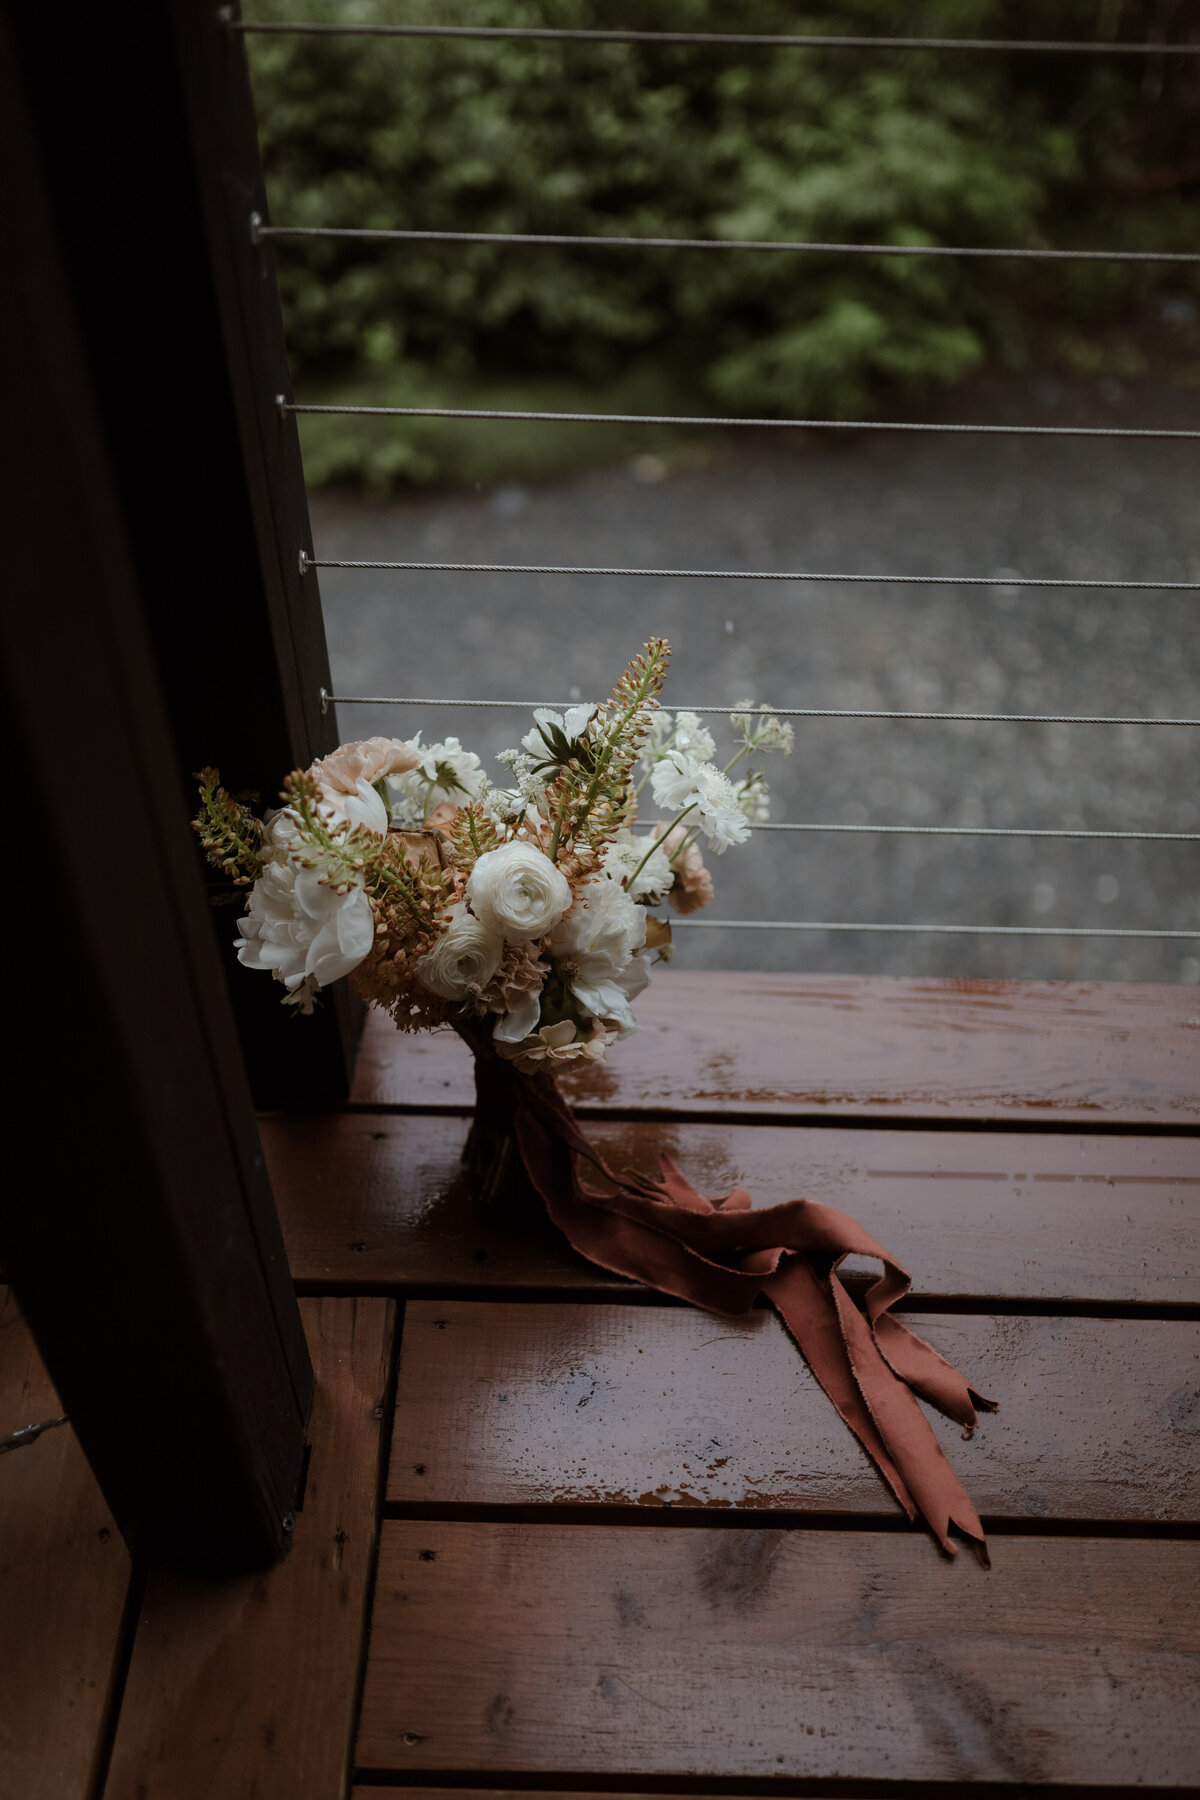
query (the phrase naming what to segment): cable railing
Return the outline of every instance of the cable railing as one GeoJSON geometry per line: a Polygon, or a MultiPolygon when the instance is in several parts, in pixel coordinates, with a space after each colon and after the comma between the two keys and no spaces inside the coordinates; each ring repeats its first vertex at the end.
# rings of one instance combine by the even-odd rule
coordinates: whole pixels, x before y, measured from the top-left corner
{"type": "Polygon", "coordinates": [[[1025,576],[986,574],[909,574],[905,573],[739,569],[710,569],[691,567],[643,567],[612,565],[465,562],[419,559],[354,559],[314,558],[301,549],[297,558],[302,575],[311,569],[364,570],[466,574],[512,574],[546,576],[784,582],[955,587],[959,586],[1075,590],[1159,591],[1200,592],[1200,580],[1025,576]]]}
{"type": "Polygon", "coordinates": [[[669,428],[900,433],[1085,439],[1200,440],[1200,428],[1161,428],[983,422],[836,419],[625,413],[433,406],[400,406],[347,403],[291,403],[280,395],[276,401],[281,414],[399,418],[435,418],[457,420],[584,425],[643,425],[669,428]]]}
{"type": "Polygon", "coordinates": [[[896,258],[954,258],[1072,263],[1164,264],[1200,265],[1200,252],[1075,248],[876,243],[799,240],[625,236],[613,234],[559,234],[444,230],[421,228],[374,228],[333,226],[269,225],[254,213],[250,220],[251,240],[274,239],[342,240],[366,243],[425,242],[561,248],[741,252],[896,258]]]}
{"type": "MultiPolygon", "coordinates": [[[[771,707],[767,709],[779,718],[876,720],[951,723],[996,723],[1026,725],[1071,725],[1199,727],[1200,718],[1127,715],[1033,714],[1026,713],[925,711],[839,707],[771,707]]],[[[442,707],[529,711],[544,708],[560,711],[579,702],[578,693],[565,701],[483,698],[384,696],[333,693],[321,688],[319,695],[323,714],[333,705],[374,706],[395,706],[424,709],[442,707]]],[[[690,712],[703,716],[728,716],[737,707],[729,704],[681,703],[673,710],[690,712]]]]}
{"type": "MultiPolygon", "coordinates": [[[[1059,264],[1200,266],[1200,251],[623,235],[334,225],[270,224],[256,212],[248,220],[250,243],[345,242],[364,246],[414,243],[605,251],[985,260],[1059,264]]],[[[1200,39],[1181,43],[893,37],[398,24],[244,21],[227,12],[229,29],[246,34],[373,38],[685,45],[792,50],[921,51],[1155,58],[1200,56],[1200,39]]],[[[319,557],[297,549],[298,570],[331,570],[606,579],[740,581],[916,587],[1182,594],[1200,593],[1200,579],[999,573],[922,574],[886,571],[672,567],[518,561],[319,557]]],[[[330,416],[718,430],[922,433],[1019,438],[1200,441],[1200,427],[761,417],[489,407],[294,402],[278,394],[279,415],[330,416]]],[[[672,920],[677,929],[1020,938],[1070,938],[1185,942],[1200,939],[1199,930],[1071,925],[686,917],[672,920]]],[[[1200,844],[1200,832],[815,820],[749,823],[751,832],[829,836],[1012,839],[1179,844],[1200,844]]],[[[771,707],[779,718],[958,724],[1197,728],[1200,718],[831,707],[771,707]]],[[[333,705],[360,707],[519,709],[574,704],[511,700],[334,693],[320,690],[321,711],[333,705]]],[[[730,713],[730,705],[696,704],[682,709],[705,716],[730,713]]]]}
{"type": "Polygon", "coordinates": [[[233,6],[221,8],[221,17],[230,30],[247,35],[290,35],[498,41],[542,41],[721,47],[976,52],[1097,56],[1174,57],[1200,54],[1200,41],[1176,43],[1099,40],[974,39],[954,37],[752,33],[434,24],[406,24],[294,21],[253,21],[236,18],[233,6]]]}

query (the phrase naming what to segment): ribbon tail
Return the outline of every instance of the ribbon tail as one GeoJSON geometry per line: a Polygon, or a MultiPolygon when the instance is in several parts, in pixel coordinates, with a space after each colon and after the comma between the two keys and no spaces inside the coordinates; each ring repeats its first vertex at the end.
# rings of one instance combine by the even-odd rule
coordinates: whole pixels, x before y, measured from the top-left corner
{"type": "Polygon", "coordinates": [[[909,1288],[908,1276],[853,1220],[819,1204],[799,1200],[754,1214],[742,1189],[714,1202],[699,1195],[670,1159],[663,1157],[661,1180],[614,1175],[551,1083],[530,1083],[517,1110],[514,1129],[524,1165],[552,1220],[576,1250],[598,1265],[714,1311],[736,1314],[747,1312],[760,1292],[771,1301],[835,1408],[862,1444],[910,1519],[920,1512],[945,1552],[952,1555],[951,1524],[972,1540],[980,1561],[988,1567],[986,1540],[979,1517],[955,1475],[915,1395],[920,1392],[969,1429],[975,1425],[974,1404],[989,1408],[950,1364],[887,1311],[909,1288]],[[837,1262],[852,1252],[883,1257],[884,1275],[867,1296],[867,1312],[859,1311],[837,1275],[837,1262]],[[576,1155],[591,1164],[617,1191],[611,1195],[582,1180],[575,1166],[576,1155]]]}
{"type": "Polygon", "coordinates": [[[885,1313],[874,1322],[874,1333],[881,1355],[896,1375],[946,1416],[963,1426],[968,1436],[977,1428],[977,1411],[998,1411],[998,1403],[982,1396],[958,1370],[900,1320],[885,1313]]]}
{"type": "Polygon", "coordinates": [[[820,1282],[807,1258],[794,1255],[763,1285],[763,1292],[771,1302],[828,1398],[864,1447],[910,1520],[916,1517],[916,1505],[870,1411],[852,1366],[837,1311],[828,1289],[820,1282]]]}
{"type": "Polygon", "coordinates": [[[990,1567],[985,1534],[977,1513],[942,1450],[914,1394],[883,1357],[870,1324],[854,1304],[835,1273],[829,1282],[851,1368],[871,1415],[922,1516],[947,1554],[956,1554],[948,1530],[952,1523],[969,1538],[983,1567],[990,1567]]]}

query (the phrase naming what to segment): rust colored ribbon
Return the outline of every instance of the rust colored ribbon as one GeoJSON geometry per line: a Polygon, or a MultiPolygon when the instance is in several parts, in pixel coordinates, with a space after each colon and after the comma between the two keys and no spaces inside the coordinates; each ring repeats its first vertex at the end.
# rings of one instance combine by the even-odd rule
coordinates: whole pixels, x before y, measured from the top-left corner
{"type": "Polygon", "coordinates": [[[971,1540],[982,1564],[989,1566],[983,1527],[917,1402],[918,1393],[970,1433],[977,1423],[976,1409],[995,1410],[958,1371],[890,1312],[911,1286],[909,1274],[857,1222],[830,1206],[801,1198],[755,1211],[744,1188],[712,1200],[699,1194],[665,1154],[660,1179],[613,1172],[584,1133],[551,1078],[539,1074],[519,1081],[515,1131],[524,1166],[550,1217],[576,1250],[595,1264],[710,1310],[733,1315],[748,1312],[761,1294],[772,1304],[835,1408],[863,1445],[910,1519],[921,1514],[946,1553],[954,1554],[950,1524],[971,1540]],[[884,1271],[857,1306],[839,1276],[840,1263],[850,1254],[880,1260],[884,1271]],[[595,1168],[616,1191],[610,1192],[582,1178],[577,1158],[595,1168]]]}

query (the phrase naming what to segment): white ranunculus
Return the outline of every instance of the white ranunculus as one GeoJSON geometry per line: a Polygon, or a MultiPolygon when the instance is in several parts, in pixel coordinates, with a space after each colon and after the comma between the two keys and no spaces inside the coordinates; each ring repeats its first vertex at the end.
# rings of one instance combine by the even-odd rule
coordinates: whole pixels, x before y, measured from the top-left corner
{"type": "Polygon", "coordinates": [[[525,942],[542,936],[556,927],[571,904],[571,889],[564,875],[539,847],[517,838],[481,855],[475,864],[464,892],[476,916],[495,932],[512,942],[525,942]]]}
{"type": "Polygon", "coordinates": [[[603,876],[590,880],[552,938],[546,953],[553,959],[560,978],[589,1016],[615,1024],[622,1033],[637,1028],[630,1003],[648,985],[649,976],[644,957],[639,954],[645,944],[646,914],[615,881],[603,876]]]}
{"type": "Polygon", "coordinates": [[[282,846],[292,825],[286,813],[276,814],[267,830],[276,852],[252,888],[246,916],[238,920],[237,958],[246,966],[268,970],[308,1012],[313,992],[351,972],[371,952],[376,924],[365,889],[358,883],[343,894],[321,879],[320,870],[304,868],[289,858],[282,846]]]}
{"type": "Polygon", "coordinates": [[[557,727],[568,741],[572,742],[581,737],[597,709],[596,705],[586,703],[569,707],[564,715],[547,708],[534,709],[535,726],[523,738],[521,747],[537,761],[544,761],[549,753],[548,744],[538,728],[547,725],[557,727]]]}
{"type": "Polygon", "coordinates": [[[503,951],[503,943],[498,934],[467,910],[461,900],[449,909],[450,923],[427,954],[418,961],[415,968],[416,978],[431,992],[446,1000],[460,1000],[486,986],[495,974],[503,951]]]}
{"type": "Polygon", "coordinates": [[[639,839],[627,830],[620,831],[606,850],[603,865],[604,874],[622,886],[631,899],[656,904],[671,887],[674,879],[668,855],[649,838],[639,839]]]}

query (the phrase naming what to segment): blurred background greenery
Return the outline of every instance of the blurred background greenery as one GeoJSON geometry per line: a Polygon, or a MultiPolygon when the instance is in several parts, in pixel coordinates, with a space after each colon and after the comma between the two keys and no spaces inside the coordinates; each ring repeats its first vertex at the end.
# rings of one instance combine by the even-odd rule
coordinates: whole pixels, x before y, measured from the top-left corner
{"type": "MultiPolygon", "coordinates": [[[[1200,59],[766,50],[740,47],[252,36],[248,38],[273,222],[463,230],[1196,250],[1200,59]]],[[[279,274],[298,395],[303,400],[836,417],[913,416],[939,391],[985,369],[1056,368],[1079,379],[1130,378],[1165,356],[1168,380],[1200,386],[1200,275],[1180,267],[746,254],[291,241],[279,247],[279,274]]],[[[822,11],[777,0],[642,0],[619,19],[601,0],[323,0],[253,0],[250,18],[672,29],[1179,41],[1197,25],[1190,0],[848,0],[822,11]]],[[[511,426],[503,432],[442,421],[303,420],[309,484],[348,483],[380,496],[401,485],[537,481],[600,460],[687,454],[668,431],[511,426]]]]}

